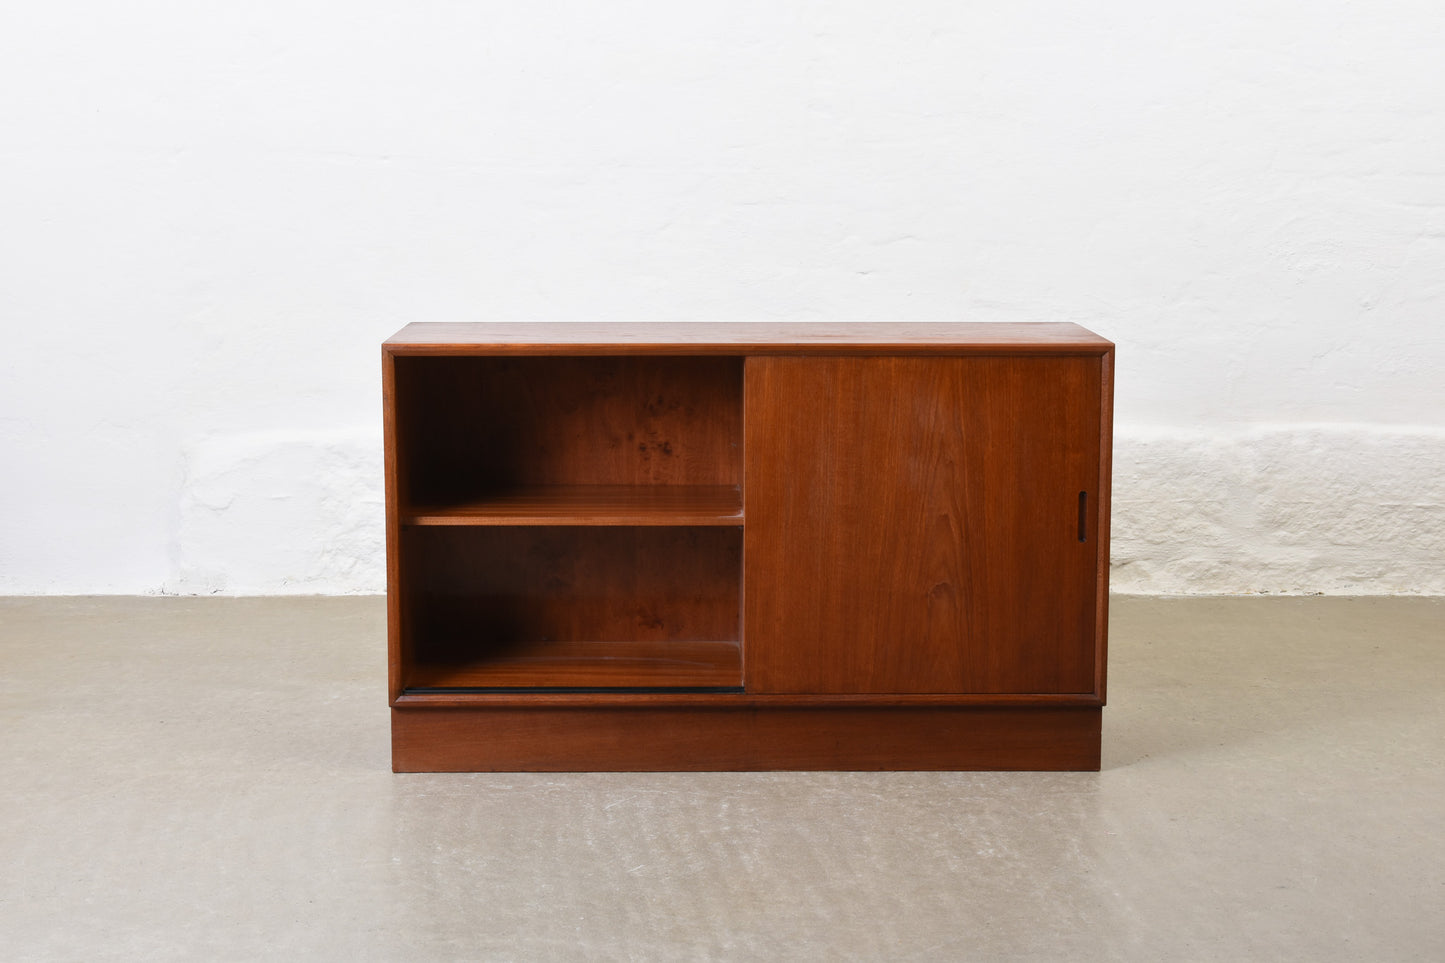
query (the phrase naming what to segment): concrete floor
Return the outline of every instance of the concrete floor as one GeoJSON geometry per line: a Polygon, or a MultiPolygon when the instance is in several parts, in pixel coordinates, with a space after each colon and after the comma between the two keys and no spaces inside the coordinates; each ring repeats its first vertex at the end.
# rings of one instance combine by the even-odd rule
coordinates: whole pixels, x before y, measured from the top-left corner
{"type": "Polygon", "coordinates": [[[944,773],[417,775],[390,774],[384,684],[384,612],[380,599],[21,599],[0,600],[0,958],[8,960],[669,960],[688,959],[945,960],[1445,960],[1445,599],[1116,599],[1101,774],[944,773]]]}

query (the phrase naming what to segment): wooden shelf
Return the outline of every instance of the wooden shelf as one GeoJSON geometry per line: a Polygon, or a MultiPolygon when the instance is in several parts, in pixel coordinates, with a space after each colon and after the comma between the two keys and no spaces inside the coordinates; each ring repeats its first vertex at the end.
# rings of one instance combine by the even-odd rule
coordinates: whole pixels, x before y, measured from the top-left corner
{"type": "Polygon", "coordinates": [[[414,665],[406,690],[427,689],[495,688],[678,687],[717,688],[742,686],[741,649],[737,641],[695,642],[554,642],[517,643],[473,661],[414,665]]]}
{"type": "Polygon", "coordinates": [[[411,506],[402,511],[403,524],[420,526],[739,526],[743,524],[742,494],[739,486],[570,485],[517,487],[474,499],[443,504],[411,506]]]}

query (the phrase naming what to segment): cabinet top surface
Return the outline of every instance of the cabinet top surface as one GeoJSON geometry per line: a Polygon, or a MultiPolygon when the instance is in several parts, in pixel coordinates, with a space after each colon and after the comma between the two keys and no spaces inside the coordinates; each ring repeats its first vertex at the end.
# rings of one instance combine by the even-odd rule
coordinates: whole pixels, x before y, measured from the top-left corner
{"type": "Polygon", "coordinates": [[[385,343],[386,351],[399,354],[696,353],[733,354],[788,353],[933,353],[1013,352],[1070,354],[1103,354],[1113,347],[1111,342],[1073,323],[898,322],[423,322],[409,324],[385,343]]]}

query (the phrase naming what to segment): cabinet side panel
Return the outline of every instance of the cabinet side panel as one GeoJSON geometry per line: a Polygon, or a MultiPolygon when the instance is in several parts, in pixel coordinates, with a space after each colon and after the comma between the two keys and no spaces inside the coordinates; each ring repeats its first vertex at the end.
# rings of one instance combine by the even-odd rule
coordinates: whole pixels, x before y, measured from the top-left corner
{"type": "Polygon", "coordinates": [[[746,688],[751,692],[889,693],[918,692],[1049,693],[1094,691],[1097,530],[1084,506],[1098,504],[1100,363],[1098,357],[850,358],[749,358],[746,374],[747,428],[745,561],[746,688]]]}
{"type": "Polygon", "coordinates": [[[1107,671],[1109,588],[1111,558],[1110,547],[1112,493],[1113,402],[1115,349],[1111,348],[1100,360],[1100,408],[1099,437],[1100,441],[1096,551],[1096,615],[1095,619],[1096,659],[1095,691],[1102,703],[1107,696],[1107,671]]]}
{"type": "Polygon", "coordinates": [[[402,651],[400,542],[398,450],[396,398],[395,357],[384,348],[382,358],[384,468],[386,531],[387,626],[388,636],[388,697],[393,701],[401,694],[405,672],[402,651]]]}

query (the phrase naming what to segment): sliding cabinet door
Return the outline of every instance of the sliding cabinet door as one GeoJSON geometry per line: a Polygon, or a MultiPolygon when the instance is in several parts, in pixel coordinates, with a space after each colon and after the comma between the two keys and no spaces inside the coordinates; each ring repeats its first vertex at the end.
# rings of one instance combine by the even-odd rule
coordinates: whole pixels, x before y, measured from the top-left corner
{"type": "Polygon", "coordinates": [[[745,687],[754,693],[1088,693],[1094,690],[1101,359],[1097,357],[753,357],[745,371],[745,687]]]}

